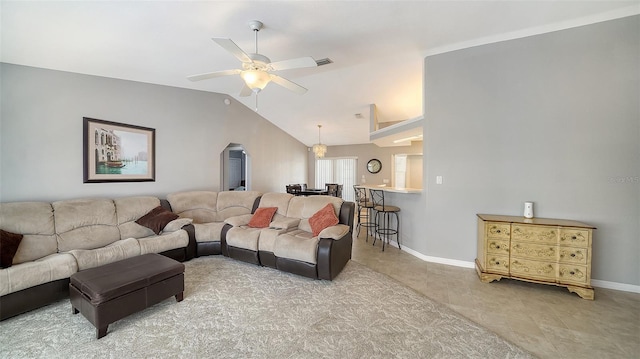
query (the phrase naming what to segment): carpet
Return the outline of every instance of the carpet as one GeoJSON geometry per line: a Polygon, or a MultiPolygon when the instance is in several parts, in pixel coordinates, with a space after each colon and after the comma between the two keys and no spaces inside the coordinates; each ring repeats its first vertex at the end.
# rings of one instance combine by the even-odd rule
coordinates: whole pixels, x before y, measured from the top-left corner
{"type": "Polygon", "coordinates": [[[99,340],[95,340],[95,328],[80,314],[72,315],[69,300],[63,300],[25,314],[0,322],[0,358],[103,358],[166,358],[170,357],[209,358],[532,358],[531,354],[394,280],[351,260],[340,275],[333,281],[314,280],[218,256],[208,256],[185,262],[185,294],[183,302],[177,303],[173,297],[110,325],[106,336],[99,340]]]}

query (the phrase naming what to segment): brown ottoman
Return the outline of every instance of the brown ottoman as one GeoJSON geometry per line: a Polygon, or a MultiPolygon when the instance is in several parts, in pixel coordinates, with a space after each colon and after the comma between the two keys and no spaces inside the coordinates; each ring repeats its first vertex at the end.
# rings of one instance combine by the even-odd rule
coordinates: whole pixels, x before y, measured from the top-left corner
{"type": "Polygon", "coordinates": [[[184,288],[184,264],[158,254],[146,254],[75,273],[71,276],[69,285],[72,310],[73,314],[80,312],[96,327],[96,338],[99,339],[107,334],[108,325],[129,315],[160,302],[165,299],[174,296],[178,302],[182,301],[184,288]]]}

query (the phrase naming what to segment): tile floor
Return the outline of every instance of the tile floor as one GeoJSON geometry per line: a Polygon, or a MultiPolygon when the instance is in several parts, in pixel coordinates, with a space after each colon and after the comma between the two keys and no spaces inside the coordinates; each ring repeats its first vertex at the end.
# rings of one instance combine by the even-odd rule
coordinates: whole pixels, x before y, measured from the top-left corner
{"type": "Polygon", "coordinates": [[[464,316],[542,358],[640,358],[640,294],[599,288],[595,288],[595,301],[585,300],[563,288],[550,285],[536,284],[506,279],[497,282],[481,283],[475,271],[476,270],[426,262],[394,247],[386,247],[382,253],[380,240],[373,247],[371,239],[366,244],[363,230],[354,243],[352,259],[377,271],[388,275],[432,299],[444,304],[464,316]]]}

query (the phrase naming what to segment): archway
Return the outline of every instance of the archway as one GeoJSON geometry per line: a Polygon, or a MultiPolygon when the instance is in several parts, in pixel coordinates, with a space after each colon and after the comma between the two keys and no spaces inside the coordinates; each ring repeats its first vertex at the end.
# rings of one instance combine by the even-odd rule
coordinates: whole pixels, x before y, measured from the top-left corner
{"type": "Polygon", "coordinates": [[[243,145],[234,143],[230,143],[221,154],[221,191],[236,190],[250,190],[251,186],[250,175],[250,157],[247,153],[243,145]]]}

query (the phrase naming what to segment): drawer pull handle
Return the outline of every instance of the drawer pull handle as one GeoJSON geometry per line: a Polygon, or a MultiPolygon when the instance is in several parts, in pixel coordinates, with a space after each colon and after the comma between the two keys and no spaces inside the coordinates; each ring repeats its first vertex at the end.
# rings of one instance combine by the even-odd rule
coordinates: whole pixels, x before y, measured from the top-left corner
{"type": "Polygon", "coordinates": [[[495,232],[500,233],[501,233],[501,230],[498,230],[495,232]]]}
{"type": "Polygon", "coordinates": [[[575,272],[574,271],[570,271],[571,276],[572,275],[575,275],[575,272]]]}
{"type": "Polygon", "coordinates": [[[575,253],[570,253],[572,254],[569,256],[574,257],[577,255],[575,253]]]}
{"type": "Polygon", "coordinates": [[[575,236],[570,237],[573,239],[571,240],[575,240],[578,238],[575,236]]]}

